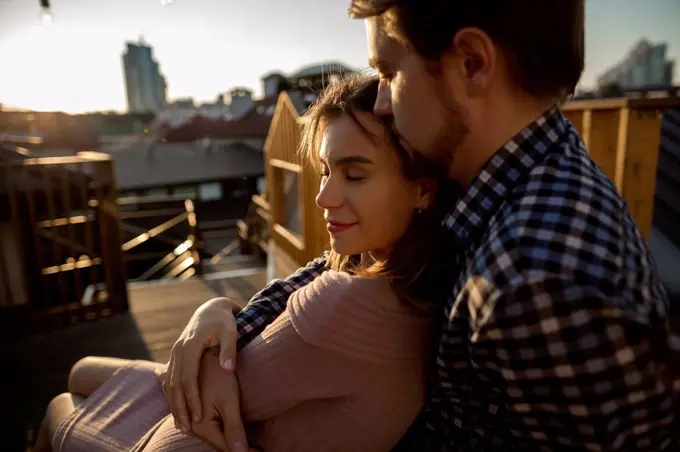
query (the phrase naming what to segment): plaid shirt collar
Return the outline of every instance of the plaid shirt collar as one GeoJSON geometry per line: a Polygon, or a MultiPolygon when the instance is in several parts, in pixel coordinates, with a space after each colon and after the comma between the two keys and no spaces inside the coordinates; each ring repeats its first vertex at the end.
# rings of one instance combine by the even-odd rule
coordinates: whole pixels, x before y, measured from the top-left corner
{"type": "Polygon", "coordinates": [[[547,156],[555,144],[561,142],[570,125],[557,106],[553,106],[514,136],[491,157],[476,176],[457,202],[452,212],[446,215],[442,223],[445,229],[455,234],[457,245],[462,249],[467,248],[486,226],[491,217],[500,207],[519,180],[527,176],[531,170],[547,156]]]}

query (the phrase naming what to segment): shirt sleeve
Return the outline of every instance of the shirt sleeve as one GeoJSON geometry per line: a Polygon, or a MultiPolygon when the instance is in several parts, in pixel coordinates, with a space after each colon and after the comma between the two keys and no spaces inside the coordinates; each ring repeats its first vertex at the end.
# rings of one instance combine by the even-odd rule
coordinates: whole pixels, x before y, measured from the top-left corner
{"type": "Polygon", "coordinates": [[[310,283],[325,271],[326,261],[326,253],[322,256],[310,262],[285,280],[273,280],[263,289],[252,297],[248,304],[236,314],[237,332],[237,347],[239,351],[261,333],[265,327],[275,320],[285,309],[289,296],[296,290],[310,283]]]}
{"type": "Polygon", "coordinates": [[[627,301],[608,297],[595,287],[575,286],[573,282],[557,278],[542,277],[535,280],[518,283],[510,290],[488,295],[478,306],[491,306],[490,312],[480,312],[471,342],[487,358],[479,367],[496,374],[502,387],[498,389],[506,394],[507,425],[514,434],[519,448],[559,450],[571,447],[598,450],[661,450],[677,437],[677,372],[674,379],[666,364],[677,354],[677,338],[669,339],[669,331],[662,325],[650,325],[648,320],[620,307],[627,301]]]}

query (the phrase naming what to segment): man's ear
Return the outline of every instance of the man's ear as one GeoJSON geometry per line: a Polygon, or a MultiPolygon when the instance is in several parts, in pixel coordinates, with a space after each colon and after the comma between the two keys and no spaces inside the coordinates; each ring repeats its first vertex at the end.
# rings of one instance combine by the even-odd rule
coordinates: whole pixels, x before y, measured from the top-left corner
{"type": "Polygon", "coordinates": [[[458,69],[467,86],[468,94],[473,97],[482,94],[488,90],[493,76],[497,66],[498,53],[497,48],[493,41],[485,31],[475,27],[467,27],[458,31],[453,39],[453,48],[459,65],[458,69]]]}

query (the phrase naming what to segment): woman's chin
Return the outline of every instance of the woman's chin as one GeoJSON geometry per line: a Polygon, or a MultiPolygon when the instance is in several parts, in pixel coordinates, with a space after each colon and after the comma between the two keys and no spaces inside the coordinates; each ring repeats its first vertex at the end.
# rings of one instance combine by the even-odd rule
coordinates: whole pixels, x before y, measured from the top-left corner
{"type": "Polygon", "coordinates": [[[348,256],[352,255],[361,254],[359,247],[353,246],[345,241],[331,237],[330,244],[332,250],[336,253],[344,256],[348,256]]]}

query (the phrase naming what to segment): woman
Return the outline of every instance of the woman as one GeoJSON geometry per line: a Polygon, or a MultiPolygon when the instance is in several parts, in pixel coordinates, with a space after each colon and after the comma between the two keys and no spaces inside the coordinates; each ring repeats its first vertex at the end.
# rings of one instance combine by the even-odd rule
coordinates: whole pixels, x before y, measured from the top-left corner
{"type": "MultiPolygon", "coordinates": [[[[327,220],[331,246],[327,271],[291,296],[286,310],[239,354],[236,373],[241,395],[241,407],[250,443],[265,451],[387,451],[394,447],[421,410],[432,316],[430,308],[426,267],[433,262],[435,236],[445,210],[440,184],[445,179],[437,162],[427,161],[403,148],[392,133],[390,125],[372,113],[378,86],[378,80],[360,75],[330,86],[305,116],[301,150],[323,173],[317,202],[327,220]]],[[[57,451],[100,450],[202,450],[199,442],[177,431],[155,374],[163,370],[161,364],[113,362],[100,358],[88,358],[75,366],[70,379],[70,395],[63,395],[53,401],[43,429],[57,451]],[[88,399],[75,399],[73,394],[80,394],[88,399]]],[[[204,409],[203,422],[193,425],[193,432],[217,449],[227,450],[220,433],[220,415],[211,402],[225,385],[232,384],[231,375],[222,370],[215,353],[205,353],[201,363],[201,398],[204,409]]]]}

